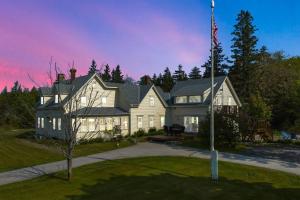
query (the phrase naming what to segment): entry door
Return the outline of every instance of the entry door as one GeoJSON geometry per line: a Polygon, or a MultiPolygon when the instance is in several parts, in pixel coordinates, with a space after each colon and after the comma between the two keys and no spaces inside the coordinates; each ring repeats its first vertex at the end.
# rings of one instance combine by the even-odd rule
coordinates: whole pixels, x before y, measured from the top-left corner
{"type": "Polygon", "coordinates": [[[184,116],[184,120],[185,132],[198,132],[198,117],[194,116],[184,116]]]}

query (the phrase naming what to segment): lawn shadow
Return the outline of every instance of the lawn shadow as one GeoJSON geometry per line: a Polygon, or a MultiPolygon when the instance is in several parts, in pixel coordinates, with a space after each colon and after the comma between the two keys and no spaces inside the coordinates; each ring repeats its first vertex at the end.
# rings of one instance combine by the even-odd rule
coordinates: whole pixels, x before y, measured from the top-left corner
{"type": "Polygon", "coordinates": [[[293,200],[300,199],[300,188],[274,188],[271,183],[259,182],[248,183],[240,180],[231,180],[221,177],[218,183],[214,183],[207,177],[183,176],[179,176],[175,174],[165,173],[160,174],[149,174],[142,176],[128,176],[120,175],[116,176],[112,175],[109,179],[98,179],[96,184],[90,185],[82,185],[81,190],[82,194],[66,196],[67,199],[74,200],[107,199],[111,200],[118,199],[128,199],[132,200],[149,199],[203,199],[207,200],[212,199],[216,199],[220,200],[225,199],[241,199],[245,200],[260,199],[267,200],[265,199],[280,200],[278,199],[293,200]]]}

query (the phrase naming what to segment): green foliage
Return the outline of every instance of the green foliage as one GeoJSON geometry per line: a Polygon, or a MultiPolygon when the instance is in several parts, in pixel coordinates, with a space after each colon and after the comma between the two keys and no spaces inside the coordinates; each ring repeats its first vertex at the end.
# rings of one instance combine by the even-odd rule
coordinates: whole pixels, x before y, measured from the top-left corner
{"type": "Polygon", "coordinates": [[[268,105],[266,103],[263,99],[259,94],[255,94],[257,95],[251,95],[249,99],[248,112],[248,113],[252,118],[257,119],[261,119],[266,121],[270,121],[272,113],[271,111],[271,107],[268,105]]]}
{"type": "Polygon", "coordinates": [[[134,132],[134,136],[139,137],[146,135],[146,133],[144,129],[139,129],[138,131],[134,132]]]}
{"type": "MultiPolygon", "coordinates": [[[[228,59],[223,53],[223,49],[220,42],[218,45],[214,47],[214,74],[215,76],[219,76],[226,75],[226,72],[229,68],[228,63],[227,65],[228,59]]],[[[209,60],[203,65],[201,67],[205,69],[205,70],[202,77],[207,78],[211,77],[211,56],[209,56],[209,60]]]]}
{"type": "Polygon", "coordinates": [[[100,70],[97,69],[97,65],[95,60],[92,60],[92,63],[89,69],[88,74],[93,74],[98,72],[100,70]]]}
{"type": "Polygon", "coordinates": [[[249,11],[242,11],[238,15],[236,20],[237,22],[234,26],[234,30],[232,33],[233,37],[232,42],[233,40],[233,44],[231,47],[233,63],[233,67],[230,71],[230,77],[233,84],[242,101],[246,101],[252,91],[251,78],[257,53],[256,45],[258,40],[255,34],[256,28],[253,24],[253,18],[249,11]]]}
{"type": "Polygon", "coordinates": [[[103,81],[111,81],[112,76],[111,78],[110,68],[108,64],[107,65],[106,63],[105,68],[103,73],[101,73],[101,77],[103,81]]]}
{"type": "Polygon", "coordinates": [[[22,91],[21,85],[16,81],[13,87],[12,86],[11,92],[7,92],[7,89],[4,89],[5,92],[0,93],[0,126],[12,127],[19,128],[29,128],[34,127],[35,121],[35,108],[38,97],[38,93],[34,86],[30,92],[27,88],[22,91]]]}
{"type": "Polygon", "coordinates": [[[200,69],[196,66],[195,67],[194,66],[189,74],[189,78],[192,79],[201,79],[201,77],[202,77],[200,73],[200,69]]]}
{"type": "MultiPolygon", "coordinates": [[[[234,147],[237,145],[240,138],[240,135],[238,123],[238,119],[236,114],[232,114],[221,111],[219,112],[215,112],[214,118],[215,122],[215,143],[217,146],[228,147],[234,147]]],[[[199,131],[203,136],[209,138],[210,130],[210,114],[208,114],[205,120],[201,122],[200,128],[201,126],[202,130],[199,131]]],[[[208,139],[206,140],[202,140],[204,141],[208,141],[208,139]]]]}
{"type": "Polygon", "coordinates": [[[164,70],[164,74],[162,76],[162,85],[161,85],[163,90],[166,92],[169,92],[172,88],[174,84],[174,81],[171,73],[168,67],[164,70]]]}
{"type": "Polygon", "coordinates": [[[118,66],[114,69],[113,69],[111,74],[112,78],[112,82],[121,83],[123,83],[124,82],[122,73],[120,67],[120,65],[116,65],[118,66]]]}
{"type": "Polygon", "coordinates": [[[176,82],[177,81],[183,81],[188,79],[187,76],[187,75],[183,69],[183,66],[182,65],[178,65],[177,71],[176,69],[173,76],[173,80],[176,82]]]}

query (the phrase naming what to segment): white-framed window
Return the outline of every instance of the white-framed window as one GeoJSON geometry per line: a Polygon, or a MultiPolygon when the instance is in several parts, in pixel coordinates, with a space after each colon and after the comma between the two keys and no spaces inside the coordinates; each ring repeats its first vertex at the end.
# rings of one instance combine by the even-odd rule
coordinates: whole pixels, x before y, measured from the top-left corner
{"type": "Polygon", "coordinates": [[[42,129],[43,127],[44,129],[44,118],[42,116],[41,121],[41,125],[40,123],[42,129]]]}
{"type": "Polygon", "coordinates": [[[128,128],[128,122],[127,117],[123,117],[122,120],[122,128],[125,130],[129,129],[128,128]]]}
{"type": "Polygon", "coordinates": [[[232,103],[232,98],[230,97],[228,97],[228,105],[231,105],[232,103]]]}
{"type": "Polygon", "coordinates": [[[40,117],[38,117],[37,120],[37,128],[40,128],[40,117]]]}
{"type": "Polygon", "coordinates": [[[198,132],[199,125],[198,122],[198,117],[196,116],[184,116],[184,120],[185,132],[198,132]]]}
{"type": "Polygon", "coordinates": [[[137,119],[137,128],[141,129],[142,127],[143,129],[143,116],[138,116],[137,119]]]}
{"type": "Polygon", "coordinates": [[[112,130],[113,128],[113,119],[111,118],[106,118],[105,120],[106,126],[106,130],[112,130]]]}
{"type": "Polygon", "coordinates": [[[81,125],[80,126],[81,132],[87,132],[87,120],[85,119],[81,119],[81,125]]]}
{"type": "Polygon", "coordinates": [[[177,104],[183,103],[187,103],[187,96],[177,96],[175,99],[175,103],[179,103],[177,104]]]}
{"type": "Polygon", "coordinates": [[[99,118],[99,129],[100,131],[104,131],[105,129],[105,119],[103,118],[99,118]]]}
{"type": "Polygon", "coordinates": [[[61,118],[57,118],[57,129],[60,130],[61,130],[61,118]]]}
{"type": "Polygon", "coordinates": [[[149,119],[149,128],[155,127],[154,126],[154,116],[150,116],[148,117],[149,119]]]}
{"type": "Polygon", "coordinates": [[[43,105],[44,103],[44,97],[42,97],[44,96],[40,97],[40,104],[43,105]]]}
{"type": "Polygon", "coordinates": [[[56,128],[56,118],[53,118],[52,120],[53,130],[57,129],[56,128]]]}
{"type": "Polygon", "coordinates": [[[195,96],[189,96],[189,103],[200,103],[201,101],[201,96],[199,95],[195,96]]]}
{"type": "Polygon", "coordinates": [[[80,102],[81,106],[87,106],[87,101],[85,96],[83,96],[80,98],[80,102]]]}
{"type": "Polygon", "coordinates": [[[153,96],[150,96],[149,99],[150,106],[154,106],[155,104],[155,100],[153,96]]]}
{"type": "Polygon", "coordinates": [[[165,124],[165,116],[160,116],[160,127],[163,127],[165,124]]]}
{"type": "Polygon", "coordinates": [[[119,126],[120,124],[120,118],[118,117],[114,117],[113,120],[113,125],[115,126],[119,126]]]}
{"type": "Polygon", "coordinates": [[[102,105],[106,105],[107,101],[107,97],[101,97],[101,103],[102,105]]]}
{"type": "Polygon", "coordinates": [[[96,129],[95,119],[94,118],[90,118],[89,120],[88,118],[88,131],[95,131],[96,129]]]}
{"type": "Polygon", "coordinates": [[[55,103],[58,103],[59,101],[58,94],[56,94],[55,97],[55,103]]]}

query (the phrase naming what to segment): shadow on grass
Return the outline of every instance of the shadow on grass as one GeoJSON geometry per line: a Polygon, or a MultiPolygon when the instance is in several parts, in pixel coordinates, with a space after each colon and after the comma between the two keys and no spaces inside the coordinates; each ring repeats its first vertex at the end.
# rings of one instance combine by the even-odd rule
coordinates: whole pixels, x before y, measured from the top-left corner
{"type": "Polygon", "coordinates": [[[274,188],[271,183],[258,182],[250,183],[238,180],[231,180],[221,177],[219,183],[213,183],[209,178],[201,177],[179,176],[167,173],[161,174],[152,174],[145,176],[126,176],[122,175],[118,176],[111,176],[108,180],[102,179],[98,179],[97,183],[93,185],[83,185],[81,189],[82,193],[81,195],[73,195],[67,196],[67,199],[75,200],[98,199],[107,199],[111,200],[118,199],[129,199],[131,200],[150,199],[206,199],[204,200],[215,199],[221,200],[224,199],[257,199],[255,200],[264,199],[280,200],[278,199],[293,200],[300,199],[300,188],[274,188]]]}

